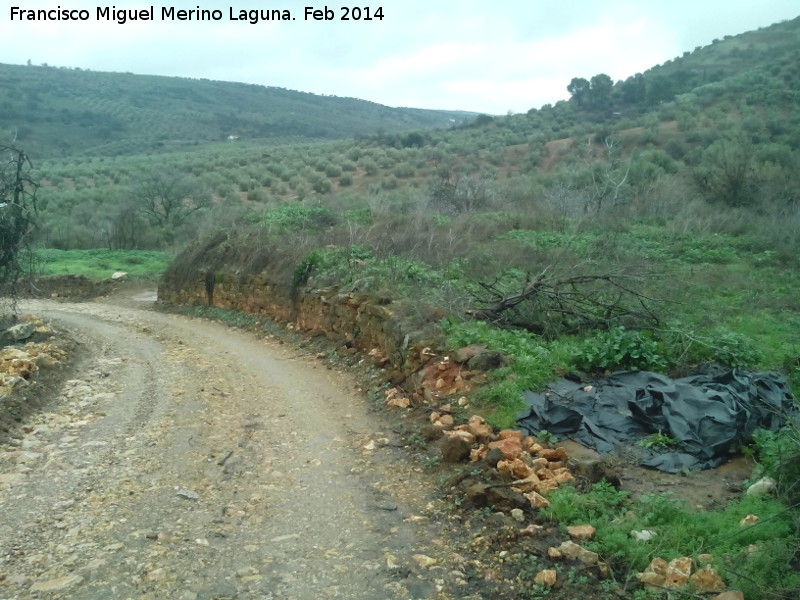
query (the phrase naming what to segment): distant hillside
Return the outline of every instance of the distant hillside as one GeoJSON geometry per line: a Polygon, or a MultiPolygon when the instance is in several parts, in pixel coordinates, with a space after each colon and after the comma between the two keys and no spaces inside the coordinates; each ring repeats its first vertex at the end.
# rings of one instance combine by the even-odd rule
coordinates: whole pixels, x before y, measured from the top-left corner
{"type": "Polygon", "coordinates": [[[787,90],[795,89],[800,76],[797,67],[800,63],[800,17],[794,19],[734,36],[728,35],[705,46],[699,46],[692,51],[687,51],[681,56],[615,83],[607,75],[599,74],[587,79],[585,75],[572,79],[569,88],[573,103],[599,117],[611,113],[629,115],[644,112],[692,91],[706,98],[705,106],[731,91],[746,94],[745,100],[751,103],[796,100],[793,93],[786,94],[787,90]]]}
{"type": "Polygon", "coordinates": [[[357,99],[318,95],[265,86],[183,78],[85,71],[78,69],[0,64],[0,136],[7,141],[15,137],[34,156],[51,157],[77,154],[107,156],[151,151],[158,148],[173,149],[236,137],[244,139],[289,140],[331,139],[415,129],[443,128],[472,117],[474,113],[389,107],[357,99]]]}

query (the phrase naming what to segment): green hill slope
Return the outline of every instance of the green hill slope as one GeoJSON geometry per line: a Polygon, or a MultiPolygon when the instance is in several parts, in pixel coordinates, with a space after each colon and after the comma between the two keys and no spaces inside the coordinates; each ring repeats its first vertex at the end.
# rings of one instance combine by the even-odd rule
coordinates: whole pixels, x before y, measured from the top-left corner
{"type": "Polygon", "coordinates": [[[173,149],[236,137],[244,139],[288,140],[330,139],[422,128],[447,127],[472,116],[468,113],[389,107],[357,99],[318,95],[265,86],[168,77],[84,71],[76,69],[0,64],[0,134],[6,140],[14,138],[33,155],[44,157],[83,155],[110,156],[163,149],[173,149]]]}

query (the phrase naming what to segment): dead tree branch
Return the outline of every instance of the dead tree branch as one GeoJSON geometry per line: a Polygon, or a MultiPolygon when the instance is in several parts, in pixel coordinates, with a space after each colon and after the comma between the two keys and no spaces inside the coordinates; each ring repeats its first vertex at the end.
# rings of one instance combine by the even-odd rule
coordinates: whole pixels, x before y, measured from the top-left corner
{"type": "Polygon", "coordinates": [[[476,307],[467,311],[469,317],[499,324],[517,326],[540,334],[552,336],[589,329],[606,329],[620,324],[656,326],[659,320],[652,306],[656,300],[637,290],[635,284],[641,277],[619,272],[595,274],[583,274],[560,277],[550,274],[548,267],[535,276],[529,274],[523,283],[513,287],[506,282],[479,283],[480,291],[473,295],[476,307]]]}

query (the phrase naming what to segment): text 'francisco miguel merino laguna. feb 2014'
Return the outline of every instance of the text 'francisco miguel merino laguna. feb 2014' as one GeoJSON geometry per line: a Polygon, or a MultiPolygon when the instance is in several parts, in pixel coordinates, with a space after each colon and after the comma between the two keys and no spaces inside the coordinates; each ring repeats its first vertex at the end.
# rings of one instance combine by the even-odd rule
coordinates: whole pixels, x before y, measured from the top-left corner
{"type": "MultiPolygon", "coordinates": [[[[119,9],[114,6],[97,7],[93,10],[64,8],[60,6],[53,8],[39,9],[10,6],[10,21],[101,21],[114,22],[121,25],[133,21],[153,21],[157,18],[162,21],[219,21],[223,20],[256,24],[262,21],[294,21],[298,18],[288,9],[238,9],[230,6],[227,11],[216,9],[203,9],[199,6],[193,9],[178,9],[173,6],[161,6],[157,11],[155,6],[136,9],[119,9]]],[[[329,21],[333,20],[354,21],[383,20],[383,7],[340,7],[337,12],[326,6],[320,8],[305,6],[301,18],[305,21],[329,21]]]]}

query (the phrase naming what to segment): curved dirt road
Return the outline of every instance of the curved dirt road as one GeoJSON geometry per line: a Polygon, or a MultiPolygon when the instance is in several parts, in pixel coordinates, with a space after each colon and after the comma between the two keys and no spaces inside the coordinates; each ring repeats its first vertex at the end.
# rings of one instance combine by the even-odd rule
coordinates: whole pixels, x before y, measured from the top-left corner
{"type": "Polygon", "coordinates": [[[296,350],[209,322],[113,305],[30,302],[21,307],[73,332],[89,352],[79,375],[65,384],[59,399],[44,412],[32,415],[17,437],[0,446],[0,598],[138,599],[361,599],[446,597],[435,583],[443,572],[418,555],[434,555],[437,541],[425,516],[427,482],[406,462],[396,434],[380,431],[381,426],[350,380],[296,350]]]}

